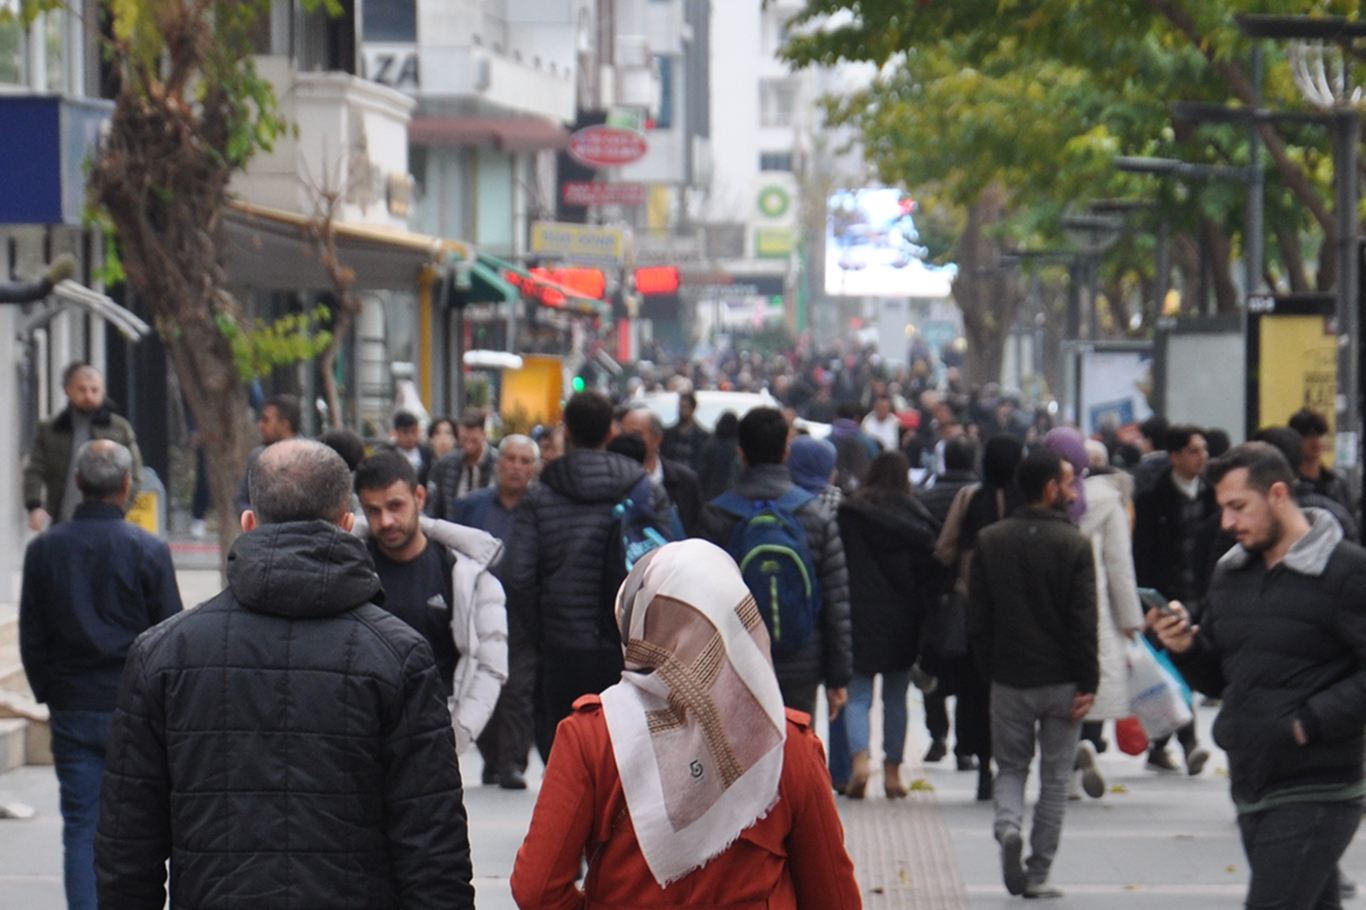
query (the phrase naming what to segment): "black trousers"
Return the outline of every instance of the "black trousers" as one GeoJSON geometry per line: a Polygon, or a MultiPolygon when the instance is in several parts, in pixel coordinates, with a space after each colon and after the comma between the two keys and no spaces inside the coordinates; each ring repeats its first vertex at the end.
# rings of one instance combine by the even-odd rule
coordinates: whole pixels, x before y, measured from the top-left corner
{"type": "Polygon", "coordinates": [[[476,742],[486,769],[498,773],[513,771],[524,774],[533,740],[537,671],[537,662],[534,644],[508,641],[508,678],[502,689],[494,711],[488,723],[476,742]]]}
{"type": "Polygon", "coordinates": [[[1239,815],[1239,825],[1243,844],[1252,872],[1245,907],[1249,910],[1342,910],[1338,862],[1354,836],[1361,818],[1363,805],[1361,800],[1342,802],[1293,804],[1257,813],[1239,815]]]}
{"type": "Polygon", "coordinates": [[[536,744],[543,761],[548,761],[558,723],[571,713],[574,701],[584,694],[597,694],[619,681],[624,666],[622,650],[615,646],[609,649],[579,650],[545,648],[542,652],[540,666],[540,714],[536,721],[536,744]]]}

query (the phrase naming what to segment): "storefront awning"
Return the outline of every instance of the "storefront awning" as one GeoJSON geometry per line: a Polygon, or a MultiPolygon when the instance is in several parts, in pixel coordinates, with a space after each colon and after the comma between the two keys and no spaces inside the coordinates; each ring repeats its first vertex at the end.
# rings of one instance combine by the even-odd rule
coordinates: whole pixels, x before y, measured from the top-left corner
{"type": "Polygon", "coordinates": [[[469,264],[469,285],[467,289],[452,285],[447,303],[452,306],[460,306],[479,303],[515,303],[522,296],[517,288],[501,277],[499,270],[478,259],[469,264]]]}
{"type": "Polygon", "coordinates": [[[565,148],[569,145],[571,133],[549,120],[537,117],[491,118],[456,117],[452,118],[414,118],[408,123],[409,144],[423,146],[489,146],[503,152],[513,153],[565,148]]]}
{"type": "Polygon", "coordinates": [[[519,290],[523,297],[547,307],[589,317],[609,317],[611,313],[610,305],[604,301],[587,296],[564,285],[534,274],[521,266],[481,252],[478,260],[498,270],[503,279],[519,290]]]}
{"type": "MultiPolygon", "coordinates": [[[[230,286],[270,290],[331,289],[332,283],[319,261],[317,243],[309,234],[310,219],[297,213],[234,201],[224,212],[223,231],[226,248],[227,279],[230,286]]],[[[343,266],[354,272],[353,290],[406,290],[416,287],[423,269],[434,265],[449,253],[465,258],[473,252],[462,243],[381,226],[337,223],[335,227],[339,258],[343,266]]]]}

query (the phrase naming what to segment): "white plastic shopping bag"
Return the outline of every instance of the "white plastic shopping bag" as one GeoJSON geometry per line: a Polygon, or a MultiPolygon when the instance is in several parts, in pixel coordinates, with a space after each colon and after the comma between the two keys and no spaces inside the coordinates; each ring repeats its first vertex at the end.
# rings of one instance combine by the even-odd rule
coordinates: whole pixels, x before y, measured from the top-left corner
{"type": "Polygon", "coordinates": [[[1135,635],[1128,644],[1129,677],[1128,682],[1132,713],[1137,717],[1150,740],[1156,740],[1171,734],[1191,721],[1193,716],[1189,706],[1188,690],[1177,672],[1158,655],[1142,635],[1135,635]]]}

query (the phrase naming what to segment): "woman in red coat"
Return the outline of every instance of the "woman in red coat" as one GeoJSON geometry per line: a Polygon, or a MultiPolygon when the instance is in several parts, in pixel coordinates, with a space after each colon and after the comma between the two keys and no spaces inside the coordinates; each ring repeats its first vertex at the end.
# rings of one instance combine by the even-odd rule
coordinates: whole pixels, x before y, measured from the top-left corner
{"type": "Polygon", "coordinates": [[[733,560],[721,549],[701,540],[686,540],[654,550],[639,561],[618,593],[617,618],[626,647],[623,680],[599,696],[584,696],[559,727],[528,835],[518,854],[511,881],[513,894],[521,910],[618,910],[678,906],[733,910],[797,908],[853,910],[862,906],[820,747],[806,715],[784,709],[771,662],[767,630],[733,560]],[[582,890],[575,884],[585,857],[589,863],[582,890]]]}

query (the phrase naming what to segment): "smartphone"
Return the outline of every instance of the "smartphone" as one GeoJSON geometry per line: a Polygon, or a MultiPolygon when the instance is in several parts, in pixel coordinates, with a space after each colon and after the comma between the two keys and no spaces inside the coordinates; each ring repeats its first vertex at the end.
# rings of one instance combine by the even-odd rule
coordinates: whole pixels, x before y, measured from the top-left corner
{"type": "Polygon", "coordinates": [[[1157,589],[1148,587],[1138,587],[1138,592],[1141,601],[1147,609],[1157,609],[1164,615],[1176,615],[1176,611],[1170,607],[1169,601],[1157,589]]]}

